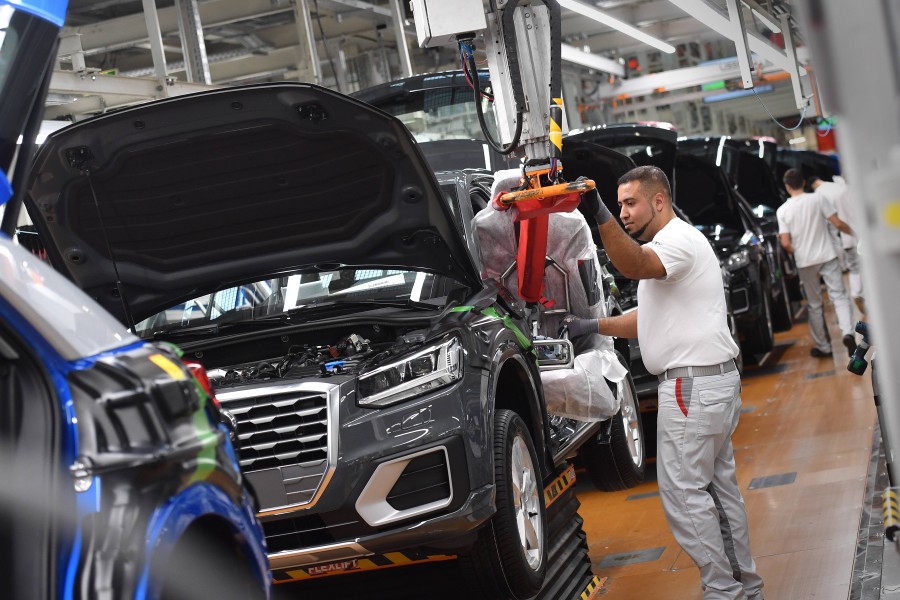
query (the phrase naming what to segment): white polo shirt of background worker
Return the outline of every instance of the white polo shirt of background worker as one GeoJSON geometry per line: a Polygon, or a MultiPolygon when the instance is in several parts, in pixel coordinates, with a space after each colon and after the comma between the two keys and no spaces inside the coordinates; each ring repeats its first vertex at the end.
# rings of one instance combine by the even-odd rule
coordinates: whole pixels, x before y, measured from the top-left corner
{"type": "Polygon", "coordinates": [[[794,255],[800,280],[806,295],[809,328],[814,345],[810,354],[815,357],[831,356],[832,352],[825,326],[821,288],[819,278],[824,281],[831,301],[834,306],[842,336],[842,341],[851,356],[856,347],[850,303],[844,285],[841,270],[834,247],[831,243],[827,227],[829,221],[842,232],[853,233],[850,227],[838,217],[836,207],[823,194],[803,192],[803,175],[796,169],[788,169],[783,176],[783,183],[791,197],[776,212],[779,228],[779,235],[782,246],[794,255]]]}
{"type": "Polygon", "coordinates": [[[583,194],[582,206],[596,217],[605,249],[614,266],[626,277],[638,280],[638,309],[621,316],[596,319],[565,318],[571,337],[589,333],[638,338],[647,370],[659,377],[657,431],[657,473],[662,504],[670,528],[677,542],[699,567],[704,600],[762,600],[763,583],[751,554],[746,510],[736,479],[732,439],[740,414],[740,378],[734,360],[739,350],[728,330],[724,291],[719,263],[709,242],[700,232],[674,215],[668,180],[660,168],[645,166],[630,170],[619,180],[618,197],[624,232],[594,191],[583,194]],[[651,241],[641,247],[634,239],[651,241]]]}
{"type": "MultiPolygon", "coordinates": [[[[816,177],[811,183],[811,189],[827,198],[837,211],[837,216],[855,231],[857,227],[855,221],[855,208],[852,203],[849,187],[842,179],[827,183],[816,177]]],[[[858,241],[855,236],[845,232],[840,232],[841,247],[843,254],[843,261],[848,271],[849,291],[860,312],[865,314],[860,261],[858,251],[858,241]]]]}

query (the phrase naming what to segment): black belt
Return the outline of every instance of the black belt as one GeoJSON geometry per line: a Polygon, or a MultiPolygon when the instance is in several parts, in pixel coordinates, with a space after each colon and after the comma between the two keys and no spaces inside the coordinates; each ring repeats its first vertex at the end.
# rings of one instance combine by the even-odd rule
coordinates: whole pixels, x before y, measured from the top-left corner
{"type": "Polygon", "coordinates": [[[718,375],[727,373],[736,370],[736,365],[733,359],[729,359],[728,361],[715,365],[687,367],[678,367],[669,369],[657,376],[660,382],[671,379],[718,375]]]}

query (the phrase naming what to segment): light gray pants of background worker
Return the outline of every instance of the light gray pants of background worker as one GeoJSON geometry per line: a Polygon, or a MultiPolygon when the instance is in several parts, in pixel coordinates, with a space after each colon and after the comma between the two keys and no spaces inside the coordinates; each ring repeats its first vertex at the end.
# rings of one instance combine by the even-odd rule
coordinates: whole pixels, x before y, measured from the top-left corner
{"type": "Polygon", "coordinates": [[[763,600],[762,582],[751,554],[746,510],[737,482],[731,437],[738,423],[741,405],[739,373],[733,371],[722,375],[671,379],[661,382],[658,389],[657,474],[662,503],[669,526],[678,543],[699,567],[704,600],[763,600]]]}
{"type": "Polygon", "coordinates": [[[825,283],[829,297],[834,306],[842,335],[853,334],[852,311],[849,299],[844,286],[841,270],[837,259],[833,259],[828,262],[798,269],[799,278],[804,289],[807,301],[809,329],[815,346],[822,352],[831,353],[832,351],[825,329],[825,321],[823,317],[823,304],[821,288],[819,281],[820,276],[825,283]]]}
{"type": "Polygon", "coordinates": [[[843,259],[848,271],[848,277],[851,297],[854,299],[863,297],[863,288],[861,276],[861,269],[859,255],[856,247],[843,248],[843,259]]]}

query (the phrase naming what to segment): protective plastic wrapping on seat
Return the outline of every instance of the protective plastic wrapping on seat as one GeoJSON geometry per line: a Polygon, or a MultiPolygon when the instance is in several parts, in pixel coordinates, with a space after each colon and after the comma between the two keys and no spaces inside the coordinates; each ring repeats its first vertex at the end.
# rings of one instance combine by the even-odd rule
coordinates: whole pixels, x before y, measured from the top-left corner
{"type": "MultiPolygon", "coordinates": [[[[552,265],[545,268],[543,297],[555,304],[548,308],[567,308],[567,312],[584,318],[605,316],[605,300],[602,290],[601,270],[589,226],[578,211],[571,213],[552,213],[549,220],[547,256],[568,275],[568,287],[563,273],[552,265]],[[586,282],[596,290],[595,302],[589,304],[588,295],[579,270],[579,262],[589,264],[588,268],[582,267],[582,272],[592,274],[595,280],[586,282]]],[[[580,341],[576,346],[586,346],[582,352],[576,352],[574,369],[541,372],[548,412],[579,420],[605,420],[619,411],[619,401],[604,379],[614,383],[621,382],[627,372],[617,359],[611,338],[597,335],[590,340],[580,341]]],[[[517,247],[514,224],[517,212],[514,206],[506,211],[498,211],[489,206],[473,217],[473,228],[481,255],[484,279],[495,279],[501,282],[514,294],[518,294],[515,264],[517,247]]],[[[555,339],[563,314],[542,314],[539,334],[555,339]]]]}

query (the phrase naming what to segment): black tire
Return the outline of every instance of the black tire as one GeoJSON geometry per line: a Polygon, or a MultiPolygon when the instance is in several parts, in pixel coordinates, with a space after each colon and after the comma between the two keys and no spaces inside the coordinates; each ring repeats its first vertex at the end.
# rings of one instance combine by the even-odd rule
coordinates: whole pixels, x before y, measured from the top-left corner
{"type": "Polygon", "coordinates": [[[746,353],[751,354],[764,354],[771,351],[774,345],[774,332],[772,322],[771,304],[768,290],[763,289],[761,297],[762,313],[755,321],[751,330],[746,337],[742,350],[746,353]]]}
{"type": "Polygon", "coordinates": [[[188,529],[178,542],[161,577],[163,582],[159,600],[200,600],[210,598],[226,600],[264,600],[266,596],[263,586],[254,576],[247,560],[243,557],[235,540],[226,536],[223,531],[208,531],[197,526],[188,529]]]}
{"type": "Polygon", "coordinates": [[[779,290],[779,296],[774,300],[772,320],[773,324],[773,330],[777,332],[789,331],[793,326],[793,316],[791,302],[785,278],[782,273],[778,278],[776,285],[779,290]]]}
{"type": "Polygon", "coordinates": [[[460,557],[460,565],[465,576],[470,598],[489,600],[512,597],[523,600],[535,596],[543,587],[548,557],[546,512],[544,503],[543,484],[536,452],[529,432],[523,420],[513,411],[501,409],[496,411],[494,422],[494,443],[493,448],[497,511],[488,525],[481,530],[474,546],[460,557]],[[524,524],[520,535],[520,518],[524,524]],[[524,495],[527,502],[521,502],[524,495]]]}
{"type": "MultiPolygon", "coordinates": [[[[646,447],[642,420],[636,390],[629,370],[624,380],[613,388],[622,401],[622,407],[612,419],[610,424],[604,424],[602,431],[609,427],[609,436],[602,435],[585,444],[580,451],[583,463],[594,486],[601,491],[618,491],[635,487],[644,481],[646,447]]],[[[623,356],[617,352],[617,356],[620,362],[627,367],[623,356]]]]}

